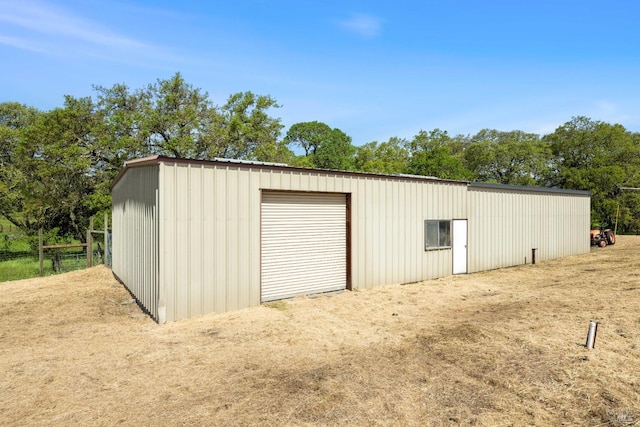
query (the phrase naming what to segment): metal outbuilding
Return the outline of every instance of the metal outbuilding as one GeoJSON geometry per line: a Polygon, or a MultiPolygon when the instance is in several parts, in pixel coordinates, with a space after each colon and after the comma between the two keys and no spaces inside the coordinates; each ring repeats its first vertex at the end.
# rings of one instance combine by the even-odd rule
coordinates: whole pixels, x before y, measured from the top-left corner
{"type": "Polygon", "coordinates": [[[113,272],[158,323],[214,312],[221,312],[258,305],[262,302],[306,294],[400,284],[529,263],[534,252],[538,261],[589,252],[590,200],[589,192],[475,183],[414,176],[396,176],[298,168],[285,165],[230,160],[200,161],[155,156],[127,162],[112,186],[113,204],[113,272]]]}

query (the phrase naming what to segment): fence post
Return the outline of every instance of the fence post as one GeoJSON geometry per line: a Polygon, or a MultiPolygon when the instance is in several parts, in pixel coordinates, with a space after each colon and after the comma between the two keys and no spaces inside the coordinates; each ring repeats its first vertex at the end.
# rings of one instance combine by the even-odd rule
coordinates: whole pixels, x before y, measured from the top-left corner
{"type": "Polygon", "coordinates": [[[93,227],[93,217],[91,217],[90,220],[89,228],[87,231],[87,236],[86,240],[87,246],[87,268],[89,268],[93,266],[93,239],[92,235],[93,227]]]}
{"type": "Polygon", "coordinates": [[[89,246],[91,238],[91,234],[89,230],[87,230],[86,233],[86,245],[87,243],[86,250],[86,262],[87,268],[91,267],[90,252],[89,246]]]}
{"type": "Polygon", "coordinates": [[[43,260],[43,229],[39,228],[38,236],[39,244],[39,275],[42,277],[44,275],[43,260]]]}
{"type": "Polygon", "coordinates": [[[104,249],[103,262],[106,267],[107,265],[108,245],[108,215],[106,211],[104,214],[104,249]]]}

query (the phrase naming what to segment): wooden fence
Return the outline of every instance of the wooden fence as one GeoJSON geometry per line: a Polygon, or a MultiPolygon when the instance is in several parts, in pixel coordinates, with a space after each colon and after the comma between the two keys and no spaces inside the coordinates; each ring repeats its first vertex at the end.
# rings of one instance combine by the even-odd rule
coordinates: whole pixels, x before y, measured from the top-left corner
{"type": "Polygon", "coordinates": [[[90,223],[89,228],[86,232],[86,243],[53,245],[43,245],[43,230],[39,229],[39,270],[40,276],[44,276],[44,251],[49,250],[75,248],[85,248],[86,252],[86,262],[87,268],[92,267],[94,264],[93,250],[94,238],[94,234],[103,234],[103,256],[105,265],[108,265],[109,243],[108,220],[107,214],[105,212],[104,219],[104,228],[101,230],[94,229],[94,218],[90,217],[90,223]]]}

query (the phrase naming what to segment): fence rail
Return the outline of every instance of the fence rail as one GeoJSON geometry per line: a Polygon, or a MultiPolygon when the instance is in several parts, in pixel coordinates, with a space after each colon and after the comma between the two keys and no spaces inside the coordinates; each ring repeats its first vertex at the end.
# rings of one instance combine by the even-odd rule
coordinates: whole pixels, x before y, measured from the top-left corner
{"type": "MultiPolygon", "coordinates": [[[[94,218],[90,217],[90,223],[89,228],[86,233],[86,243],[54,245],[43,245],[43,230],[39,229],[39,270],[40,276],[44,276],[44,250],[53,250],[75,248],[86,248],[85,252],[86,258],[86,267],[88,268],[94,266],[94,241],[93,234],[102,234],[104,237],[104,251],[106,255],[109,251],[109,245],[108,218],[106,213],[104,216],[104,230],[94,230],[94,218]]],[[[59,253],[54,251],[52,256],[52,260],[55,266],[53,267],[57,270],[56,266],[60,263],[60,257],[59,253]]],[[[106,261],[107,261],[108,257],[100,257],[106,261]]],[[[98,251],[101,250],[99,243],[98,244],[98,251]]]]}
{"type": "Polygon", "coordinates": [[[54,249],[73,248],[82,247],[84,248],[90,246],[86,243],[82,243],[78,244],[73,244],[53,245],[46,245],[42,246],[42,249],[54,249]]]}
{"type": "MultiPolygon", "coordinates": [[[[82,243],[60,244],[45,245],[42,229],[39,233],[38,246],[29,248],[26,236],[14,241],[17,250],[11,250],[10,244],[0,249],[0,282],[54,274],[82,269],[99,264],[111,265],[111,234],[108,228],[108,220],[105,214],[103,230],[95,230],[93,217],[90,221],[90,226],[86,233],[86,242],[82,243]],[[94,235],[100,236],[94,240],[94,235]]],[[[3,231],[8,231],[9,227],[5,226],[3,231]]],[[[16,232],[15,227],[12,233],[16,232]]]]}

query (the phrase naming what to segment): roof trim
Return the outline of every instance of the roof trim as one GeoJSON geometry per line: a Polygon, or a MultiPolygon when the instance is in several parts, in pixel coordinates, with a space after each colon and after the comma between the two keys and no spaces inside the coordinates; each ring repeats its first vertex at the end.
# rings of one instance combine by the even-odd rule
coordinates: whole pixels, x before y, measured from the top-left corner
{"type": "Polygon", "coordinates": [[[422,181],[446,183],[461,185],[468,185],[467,181],[450,180],[424,176],[398,174],[400,175],[392,175],[376,173],[346,171],[327,169],[318,169],[298,167],[279,163],[274,163],[251,161],[241,161],[234,159],[228,159],[216,158],[212,160],[203,160],[179,158],[155,155],[153,156],[126,161],[123,168],[114,179],[110,188],[114,188],[129,168],[154,165],[162,163],[169,164],[185,164],[200,165],[223,166],[229,166],[247,169],[280,170],[294,171],[304,173],[312,173],[329,174],[347,176],[352,176],[373,177],[385,179],[394,179],[406,181],[422,181]]]}
{"type": "Polygon", "coordinates": [[[234,163],[241,164],[253,165],[270,166],[286,167],[290,165],[283,163],[270,162],[256,161],[248,160],[234,159],[220,158],[216,157],[211,161],[222,162],[234,163]]]}
{"type": "Polygon", "coordinates": [[[467,186],[471,188],[544,193],[556,193],[580,196],[591,196],[590,192],[586,191],[539,187],[498,184],[442,179],[430,176],[409,175],[405,174],[392,175],[376,173],[359,172],[324,169],[316,169],[299,167],[278,163],[274,163],[217,158],[213,160],[201,160],[169,157],[165,156],[156,155],[127,161],[122,169],[115,178],[110,188],[114,188],[129,168],[157,165],[161,163],[172,164],[186,164],[220,166],[229,166],[247,169],[280,170],[294,171],[304,173],[314,173],[339,175],[369,177],[407,181],[438,182],[467,186]]]}
{"type": "Polygon", "coordinates": [[[198,160],[168,157],[160,156],[157,161],[165,163],[178,163],[233,166],[249,169],[267,169],[286,170],[307,173],[311,173],[334,174],[348,176],[360,176],[377,177],[387,179],[413,180],[439,182],[456,184],[461,185],[467,185],[467,181],[463,181],[442,179],[424,176],[410,175],[392,175],[376,173],[361,172],[327,169],[307,168],[274,163],[243,161],[239,161],[232,159],[227,159],[217,158],[213,160],[198,160]]]}
{"type": "Polygon", "coordinates": [[[555,193],[588,196],[592,195],[589,191],[577,190],[573,190],[554,188],[541,187],[500,184],[491,183],[469,182],[468,184],[470,188],[481,188],[498,190],[515,191],[550,193],[555,193]]]}
{"type": "Polygon", "coordinates": [[[147,163],[152,164],[158,161],[161,157],[162,156],[155,155],[142,158],[132,159],[125,162],[125,166],[134,167],[138,165],[140,165],[144,163],[147,164],[147,163]]]}
{"type": "Polygon", "coordinates": [[[129,168],[158,164],[160,156],[156,155],[152,156],[125,161],[124,166],[116,176],[110,186],[110,190],[112,190],[129,168]]]}

